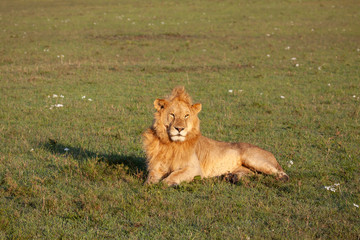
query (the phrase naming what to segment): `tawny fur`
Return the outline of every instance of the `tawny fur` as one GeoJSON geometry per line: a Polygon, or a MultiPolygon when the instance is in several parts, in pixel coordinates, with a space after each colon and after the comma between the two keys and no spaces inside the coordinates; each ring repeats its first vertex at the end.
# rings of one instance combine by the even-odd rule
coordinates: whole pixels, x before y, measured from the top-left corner
{"type": "Polygon", "coordinates": [[[184,87],[178,87],[173,89],[172,94],[165,99],[156,99],[154,102],[155,112],[153,125],[143,133],[143,142],[147,157],[147,166],[149,173],[146,182],[148,184],[156,183],[162,181],[169,185],[177,185],[184,181],[191,181],[196,176],[200,176],[204,178],[218,176],[231,173],[239,178],[244,176],[253,174],[253,170],[268,174],[274,175],[277,179],[287,181],[289,178],[278,163],[273,154],[256,146],[246,143],[229,143],[216,141],[202,136],[200,132],[200,122],[198,115],[201,109],[201,104],[192,104],[191,98],[185,91],[184,87]]]}

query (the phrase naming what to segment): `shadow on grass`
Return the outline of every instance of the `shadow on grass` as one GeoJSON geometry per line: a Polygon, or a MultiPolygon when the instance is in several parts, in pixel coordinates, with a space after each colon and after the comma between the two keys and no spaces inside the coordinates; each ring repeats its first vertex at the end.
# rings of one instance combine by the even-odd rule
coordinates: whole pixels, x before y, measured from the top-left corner
{"type": "Polygon", "coordinates": [[[63,155],[65,154],[70,156],[79,162],[84,162],[92,158],[98,159],[99,162],[104,162],[110,165],[115,165],[120,164],[128,167],[129,171],[129,174],[133,175],[137,174],[141,172],[146,172],[146,163],[145,158],[135,156],[131,155],[113,154],[107,154],[90,151],[81,147],[72,147],[68,145],[64,145],[60,143],[55,140],[49,139],[49,141],[42,144],[43,147],[48,150],[54,154],[63,155]]]}

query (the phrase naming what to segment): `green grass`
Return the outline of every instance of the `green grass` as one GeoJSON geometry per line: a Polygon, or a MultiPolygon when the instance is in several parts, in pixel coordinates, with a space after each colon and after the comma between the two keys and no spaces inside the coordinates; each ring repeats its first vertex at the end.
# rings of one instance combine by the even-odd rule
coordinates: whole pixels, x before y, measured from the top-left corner
{"type": "Polygon", "coordinates": [[[359,3],[355,0],[303,1],[94,1],[6,0],[0,4],[0,239],[101,239],[105,238],[152,239],[360,239],[360,209],[353,204],[360,205],[360,115],[360,26],[359,3]],[[146,176],[145,155],[142,149],[141,134],[152,122],[153,100],[170,93],[173,86],[184,85],[195,101],[204,104],[200,116],[203,135],[219,140],[250,142],[273,152],[290,177],[290,182],[280,184],[272,177],[259,174],[246,181],[233,184],[222,178],[197,180],[174,189],[159,185],[151,187],[142,186],[146,176]],[[339,183],[334,193],[324,188],[339,183]]]}

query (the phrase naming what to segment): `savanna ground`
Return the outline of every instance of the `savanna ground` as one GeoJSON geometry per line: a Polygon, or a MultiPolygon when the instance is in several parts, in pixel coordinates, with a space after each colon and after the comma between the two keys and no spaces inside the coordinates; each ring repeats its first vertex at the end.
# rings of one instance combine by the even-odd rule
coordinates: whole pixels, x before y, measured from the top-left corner
{"type": "Polygon", "coordinates": [[[0,239],[97,239],[110,238],[145,239],[256,239],[264,238],[287,239],[360,239],[360,167],[359,162],[360,124],[360,5],[357,0],[301,1],[114,1],[97,1],[3,0],[0,4],[0,239]],[[151,187],[142,186],[146,176],[145,154],[142,149],[141,134],[152,123],[154,98],[165,96],[176,85],[184,85],[196,101],[204,104],[200,115],[203,135],[219,140],[249,142],[273,152],[291,179],[288,183],[277,182],[273,177],[261,175],[234,184],[223,178],[199,180],[184,184],[177,188],[167,188],[161,184],[151,187]]]}

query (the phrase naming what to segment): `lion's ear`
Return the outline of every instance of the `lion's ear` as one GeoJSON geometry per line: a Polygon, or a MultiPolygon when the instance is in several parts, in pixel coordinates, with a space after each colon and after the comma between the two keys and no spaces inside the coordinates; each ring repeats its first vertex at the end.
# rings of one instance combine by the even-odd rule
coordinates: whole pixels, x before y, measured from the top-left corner
{"type": "Polygon", "coordinates": [[[201,103],[195,103],[197,104],[193,104],[192,107],[192,108],[195,113],[199,113],[201,111],[202,107],[201,103]]]}
{"type": "Polygon", "coordinates": [[[154,102],[154,106],[157,111],[159,111],[164,108],[165,108],[168,103],[168,101],[163,99],[156,99],[154,102]]]}

